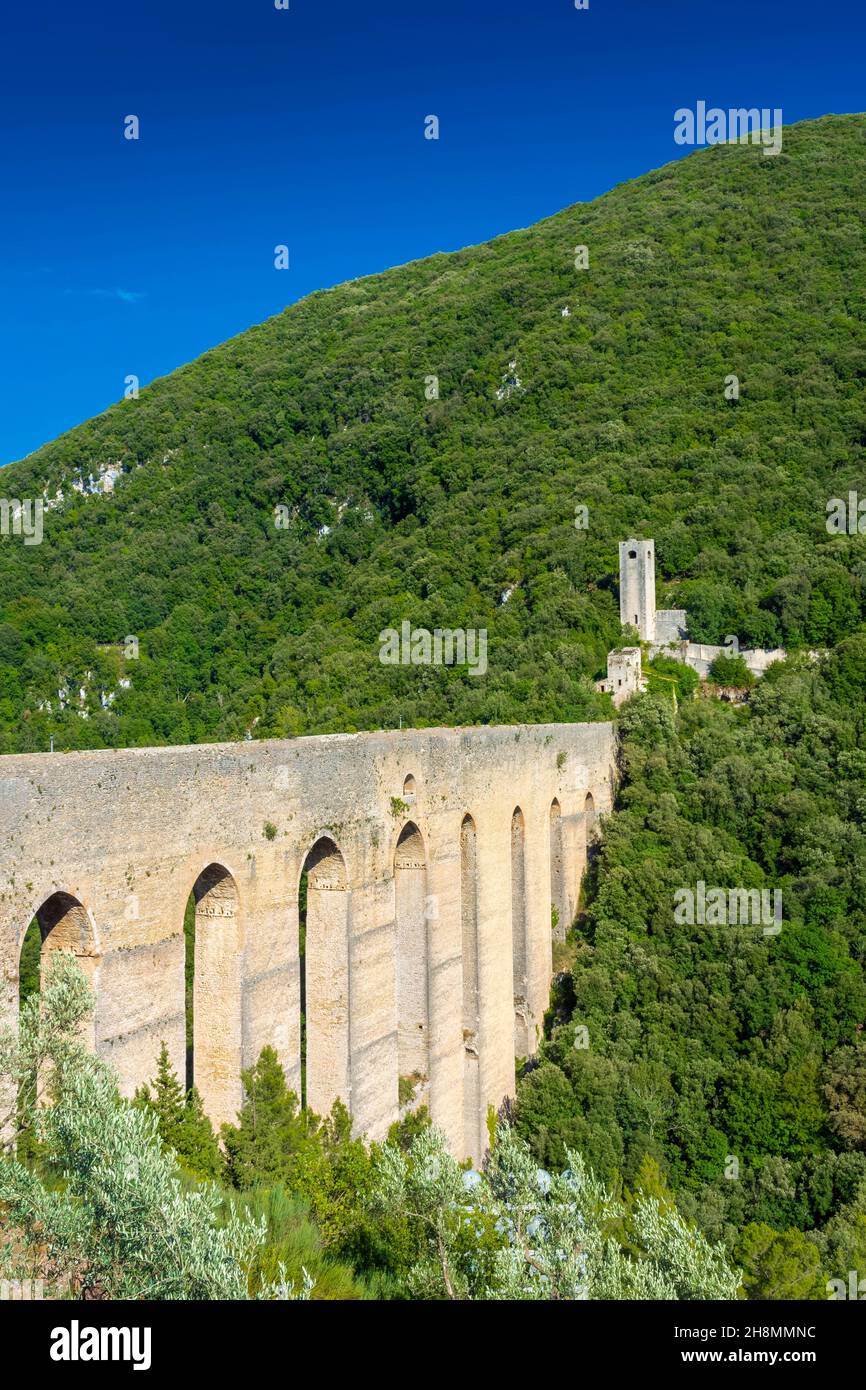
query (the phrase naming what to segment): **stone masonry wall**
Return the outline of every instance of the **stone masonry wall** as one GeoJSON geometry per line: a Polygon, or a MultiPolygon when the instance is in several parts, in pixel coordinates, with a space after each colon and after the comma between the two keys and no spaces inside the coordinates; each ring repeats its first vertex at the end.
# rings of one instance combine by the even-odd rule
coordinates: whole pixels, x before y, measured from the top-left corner
{"type": "Polygon", "coordinates": [[[357,1131],[380,1139],[397,1116],[400,1057],[416,1074],[428,1062],[419,1088],[456,1154],[481,1160],[487,1105],[498,1106],[514,1089],[515,996],[511,930],[513,814],[518,806],[524,818],[523,903],[519,1033],[536,1047],[551,977],[550,807],[556,798],[561,814],[563,895],[573,916],[585,861],[587,803],[601,816],[611,807],[615,759],[613,727],[602,723],[389,732],[189,747],[0,757],[0,1021],[17,1018],[19,956],[24,933],[38,913],[46,948],[71,941],[97,991],[94,1046],[117,1069],[125,1095],[152,1076],[162,1039],[180,1076],[184,1076],[184,909],[197,885],[194,1077],[214,1122],[233,1119],[241,1098],[239,1067],[251,1065],[264,1045],[276,1047],[293,1088],[300,1091],[300,985],[298,887],[310,850],[306,968],[310,1102],[325,1103],[342,1093],[357,1131]],[[464,1038],[461,890],[461,827],[467,815],[474,823],[476,843],[479,1113],[467,1124],[463,1106],[464,1038]],[[415,875],[410,891],[395,891],[396,872],[415,875]],[[417,924],[422,881],[426,932],[417,924]],[[397,927],[397,900],[411,917],[397,927]]]}

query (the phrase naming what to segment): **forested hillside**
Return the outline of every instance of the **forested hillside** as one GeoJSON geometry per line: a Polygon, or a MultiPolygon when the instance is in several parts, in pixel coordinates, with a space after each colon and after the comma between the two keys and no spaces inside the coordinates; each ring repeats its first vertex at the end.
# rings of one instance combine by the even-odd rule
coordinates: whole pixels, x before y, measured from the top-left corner
{"type": "MultiPolygon", "coordinates": [[[[353,1136],[341,1105],[324,1121],[301,1110],[268,1050],[244,1076],[245,1105],[219,1150],[195,1090],[186,1094],[163,1054],[152,1087],[121,1108],[108,1069],[80,1059],[79,1093],[59,1100],[35,1143],[36,1110],[19,1112],[24,1158],[55,1178],[73,1122],[146,1153],[164,1201],[198,1212],[202,1250],[233,1248],[229,1297],[309,1274],[315,1297],[576,1297],[583,1266],[551,1292],[521,1262],[518,1281],[505,1211],[523,1189],[538,1203],[537,1163],[554,1175],[550,1204],[597,1238],[590,1297],[732,1297],[739,1283],[750,1298],[827,1298],[827,1283],[866,1266],[866,539],[826,529],[828,499],[866,493],[866,253],[864,247],[866,116],[838,116],[789,128],[778,158],[746,146],[707,149],[521,232],[316,294],[3,471],[2,496],[49,499],[41,545],[0,537],[0,751],[216,740],[407,725],[607,718],[611,705],[592,686],[619,640],[616,542],[634,533],[655,537],[663,604],[688,608],[693,638],[790,649],[737,706],[695,696],[694,682],[658,668],[649,693],[622,709],[622,780],[564,947],[542,1048],[522,1069],[516,1102],[477,1186],[439,1153],[423,1113],[407,1115],[384,1149],[353,1136]],[[380,664],[379,633],[402,624],[489,631],[488,671],[380,664]],[[674,893],[698,883],[781,893],[779,930],[678,922],[674,893]],[[457,1200],[473,1212],[471,1224],[449,1226],[457,1292],[429,1236],[457,1200]],[[266,1223],[256,1252],[227,1194],[266,1223]],[[184,1183],[220,1181],[188,1198],[162,1145],[180,1157],[184,1183]]],[[[0,1163],[0,1195],[41,1259],[46,1233],[27,1171],[0,1163]]],[[[123,1294],[128,1267],[95,1238],[69,1277],[123,1294]]],[[[40,1033],[36,962],[24,951],[23,1035],[40,1033]]],[[[204,1296],[187,1276],[168,1297],[204,1296]]],[[[69,1202],[96,1200],[83,1177],[69,1202]]],[[[153,1230],[161,1233],[166,1205],[153,1201],[153,1230]]],[[[547,1231],[554,1264],[563,1240],[547,1231]]]]}
{"type": "Polygon", "coordinates": [[[804,658],[772,667],[741,710],[705,698],[684,703],[675,718],[669,701],[649,696],[626,706],[623,718],[623,784],[588,886],[588,906],[572,936],[573,961],[558,981],[548,1040],[520,1084],[516,1123],[542,1162],[557,1167],[572,1146],[602,1175],[632,1183],[657,1165],[676,1191],[679,1206],[711,1237],[725,1239],[753,1297],[827,1298],[827,1281],[866,1268],[866,788],[866,635],[860,633],[817,662],[804,658]],[[779,927],[677,923],[674,892],[699,881],[723,887],[773,888],[782,894],[779,927]]]}
{"type": "Polygon", "coordinates": [[[655,536],[666,601],[689,608],[695,638],[796,646],[832,644],[856,630],[866,615],[863,539],[825,531],[826,500],[863,484],[866,365],[863,162],[866,117],[843,115],[788,128],[778,158],[750,146],[709,148],[533,226],[456,254],[441,255],[312,296],[3,471],[5,497],[65,497],[47,512],[42,545],[0,540],[0,751],[103,745],[194,741],[415,724],[588,718],[609,708],[591,687],[619,633],[615,585],[616,541],[636,531],[655,536]],[[405,620],[428,627],[488,629],[489,672],[380,665],[378,633],[405,620]],[[80,496],[73,483],[120,467],[114,495],[80,496]],[[739,377],[740,400],[726,399],[725,379],[739,377]],[[587,530],[574,527],[576,506],[589,507],[587,530]],[[588,269],[575,268],[575,247],[587,247],[588,269]]]}

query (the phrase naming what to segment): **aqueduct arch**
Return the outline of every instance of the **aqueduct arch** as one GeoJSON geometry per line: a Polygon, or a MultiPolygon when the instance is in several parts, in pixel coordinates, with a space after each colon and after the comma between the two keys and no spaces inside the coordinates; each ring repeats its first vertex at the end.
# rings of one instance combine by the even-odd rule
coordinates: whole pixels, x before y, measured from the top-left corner
{"type": "Polygon", "coordinates": [[[591,793],[587,793],[584,804],[585,841],[587,852],[591,846],[596,832],[596,816],[594,799],[591,793]]]}
{"type": "Polygon", "coordinates": [[[307,896],[301,994],[305,1023],[306,1044],[304,1061],[306,1072],[305,1097],[310,1109],[327,1116],[338,1097],[351,1109],[351,1085],[349,1031],[349,892],[345,861],[336,843],[329,836],[321,836],[306,856],[303,872],[307,875],[307,896]]]}
{"type": "Polygon", "coordinates": [[[192,1053],[192,1079],[200,1093],[205,1111],[217,1126],[224,1122],[234,1122],[242,1097],[240,1073],[243,1062],[240,980],[243,942],[238,888],[233,875],[222,864],[212,863],[201,872],[192,888],[195,911],[192,1053]]]}
{"type": "Polygon", "coordinates": [[[424,840],[416,824],[410,821],[403,828],[398,839],[394,856],[398,1062],[399,1078],[412,1084],[417,1100],[423,1100],[427,1094],[430,1068],[429,1045],[430,1008],[428,995],[429,969],[427,866],[424,840]]]}
{"type": "MultiPolygon", "coordinates": [[[[72,893],[59,889],[48,894],[34,913],[30,926],[20,935],[19,968],[22,952],[29,933],[35,929],[39,937],[39,977],[40,987],[44,981],[51,954],[59,949],[74,953],[81,969],[98,999],[98,973],[100,954],[95,926],[85,906],[72,893]]],[[[96,1030],[95,1016],[85,1026],[84,1038],[90,1046],[95,1046],[96,1030]]]]}
{"type": "Polygon", "coordinates": [[[551,915],[555,925],[553,929],[555,938],[563,941],[569,925],[563,838],[562,813],[559,800],[555,797],[550,806],[549,819],[550,867],[550,893],[551,915]]]}
{"type": "Polygon", "coordinates": [[[15,1024],[22,931],[34,916],[32,883],[49,885],[36,901],[44,952],[67,944],[78,956],[97,993],[92,1045],[115,1068],[125,1095],[152,1079],[162,1041],[182,1077],[186,1045],[184,906],[192,889],[195,905],[193,1078],[214,1121],[232,1120],[241,1098],[240,1069],[254,1064],[263,1046],[273,1046],[298,1093],[305,1062],[309,1104],[321,1114],[340,1095],[350,1109],[355,1131],[380,1140],[399,1114],[400,1075],[426,1077],[416,1089],[456,1155],[480,1160],[486,1141],[486,1113],[514,1091],[514,1059],[536,1048],[551,979],[551,903],[559,892],[565,926],[574,907],[591,828],[610,810],[615,770],[614,728],[603,723],[400,731],[188,747],[0,756],[0,1021],[15,1024]],[[306,912],[299,911],[299,883],[306,883],[306,912]],[[301,1014],[306,1019],[306,1057],[301,1046],[301,1014]]]}
{"type": "Polygon", "coordinates": [[[516,806],[511,817],[511,908],[514,1006],[514,1039],[515,1053],[518,1058],[528,1056],[533,1049],[529,995],[530,942],[527,891],[526,856],[526,827],[522,810],[516,806]]]}
{"type": "Polygon", "coordinates": [[[463,1154],[477,1159],[484,1148],[482,1137],[480,1045],[481,1013],[479,962],[479,899],[477,831],[474,819],[467,813],[460,824],[460,884],[463,1029],[463,1154]]]}

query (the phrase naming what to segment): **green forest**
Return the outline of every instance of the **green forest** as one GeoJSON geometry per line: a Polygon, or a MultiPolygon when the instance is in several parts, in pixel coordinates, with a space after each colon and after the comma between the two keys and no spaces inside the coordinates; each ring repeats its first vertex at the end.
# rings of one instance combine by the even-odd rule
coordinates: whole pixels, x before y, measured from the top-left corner
{"type": "Polygon", "coordinates": [[[482,1174],[457,1163],[422,1111],[394,1126],[383,1145],[352,1137],[349,1115],[339,1100],[326,1120],[300,1107],[271,1048],[243,1076],[244,1102],[235,1124],[222,1126],[220,1148],[195,1090],[185,1092],[162,1049],[152,1085],[123,1101],[110,1067],[82,1044],[81,1025],[95,1002],[73,956],[57,950],[40,988],[23,1004],[18,1035],[0,1031],[0,1077],[5,1083],[0,1119],[9,1147],[0,1156],[0,1269],[5,1277],[43,1279],[50,1298],[196,1300],[367,1300],[734,1299],[741,1280],[720,1242],[711,1242],[678,1211],[655,1165],[645,1163],[633,1189],[623,1194],[593,1175],[578,1152],[569,1152],[561,1172],[541,1171],[526,1142],[504,1121],[490,1123],[491,1150],[482,1174]]]}
{"type": "MultiPolygon", "coordinates": [[[[866,632],[844,640],[819,661],[803,656],[773,666],[742,707],[695,695],[672,703],[669,691],[638,697],[622,708],[621,779],[615,811],[607,821],[585,887],[585,900],[559,960],[544,1042],[537,1056],[521,1065],[516,1102],[502,1115],[545,1173],[568,1172],[576,1153],[624,1208],[609,1228],[624,1250],[636,1255],[628,1224],[637,1203],[650,1197],[714,1244],[741,1275],[740,1296],[761,1300],[827,1299],[828,1282],[866,1268],[866,1038],[866,638],[866,632]],[[696,882],[779,890],[783,907],[778,932],[751,925],[678,925],[673,911],[674,889],[696,882]]],[[[245,1075],[245,1104],[237,1125],[223,1129],[223,1157],[195,1102],[168,1075],[164,1056],[154,1094],[139,1098],[158,1112],[164,1138],[200,1176],[215,1178],[267,1205],[274,1184],[294,1195],[317,1233],[328,1279],[352,1275],[356,1296],[403,1297],[415,1240],[371,1214],[381,1152],[352,1137],[341,1106],[326,1123],[301,1111],[271,1053],[245,1075]]],[[[395,1127],[390,1141],[408,1152],[428,1122],[423,1112],[395,1127]]]]}
{"type": "Polygon", "coordinates": [[[640,696],[622,709],[622,783],[587,885],[587,901],[569,938],[570,958],[556,982],[545,1044],[523,1071],[514,1123],[543,1165],[560,1166],[567,1148],[576,1149],[605,1178],[632,1184],[649,1159],[671,1184],[681,1211],[729,1250],[756,1298],[827,1298],[826,1281],[866,1267],[866,682],[865,633],[845,639],[820,662],[803,657],[771,667],[743,707],[693,697],[674,712],[669,696],[640,696]],[[779,889],[783,908],[778,934],[750,925],[677,925],[674,891],[697,883],[779,889]]]}
{"type": "Polygon", "coordinates": [[[75,1032],[91,1004],[70,974],[39,990],[38,940],[29,935],[22,963],[22,1042],[0,1038],[0,1072],[15,1080],[18,1156],[0,1157],[0,1192],[17,1257],[44,1261],[47,1230],[56,1274],[90,1296],[130,1297],[133,1277],[154,1297],[827,1299],[828,1282],[866,1273],[866,532],[827,529],[828,502],[866,491],[866,266],[862,172],[866,116],[834,116],[788,128],[778,158],[744,145],[706,149],[520,232],[315,294],[3,471],[6,496],[51,498],[40,546],[0,539],[0,753],[280,737],[381,727],[618,719],[621,777],[557,965],[541,1050],[519,1064],[515,1101],[490,1120],[491,1158],[484,1174],[468,1174],[445,1155],[425,1113],[409,1114],[382,1145],[352,1135],[344,1109],[319,1118],[303,1108],[268,1049],[244,1075],[244,1109],[218,1137],[164,1053],[132,1105],[121,1101],[108,1069],[82,1055],[75,1032]],[[593,685],[620,642],[616,544],[632,534],[656,539],[660,605],[686,608],[693,640],[786,648],[789,656],[755,683],[735,659],[716,662],[709,686],[669,660],[648,667],[649,689],[616,712],[593,685]],[[416,626],[488,630],[488,671],[380,664],[379,632],[407,620],[416,626]],[[780,894],[780,930],[678,922],[674,893],[697,882],[780,894]],[[136,1218],[154,1240],[123,1247],[114,1168],[100,1174],[101,1148],[147,1169],[136,1218]],[[167,1209],[189,1245],[168,1271],[156,1237],[167,1209]],[[122,470],[111,495],[76,491],[110,466],[122,470]],[[49,1063],[56,1095],[40,1112],[34,1094],[49,1063]],[[562,1263],[580,1228],[586,1259],[562,1263]],[[714,697],[718,684],[741,687],[736,704],[714,697]],[[520,1227],[520,1202],[537,1224],[520,1227]]]}
{"type": "Polygon", "coordinates": [[[835,116],[786,128],[782,154],[768,160],[756,146],[710,147],[521,231],[314,294],[3,471],[7,496],[65,498],[45,513],[42,544],[0,541],[0,751],[144,745],[422,725],[601,718],[609,703],[592,688],[620,634],[616,591],[617,541],[635,533],[656,538],[661,605],[688,608],[693,639],[797,648],[830,644],[858,630],[866,615],[861,537],[826,532],[827,502],[863,485],[866,355],[861,116],[835,116]],[[484,678],[446,667],[381,666],[378,633],[405,620],[421,626],[488,630],[490,667],[484,678]],[[82,496],[73,487],[110,466],[123,470],[112,495],[82,496]],[[740,399],[727,399],[725,381],[736,374],[740,399]]]}

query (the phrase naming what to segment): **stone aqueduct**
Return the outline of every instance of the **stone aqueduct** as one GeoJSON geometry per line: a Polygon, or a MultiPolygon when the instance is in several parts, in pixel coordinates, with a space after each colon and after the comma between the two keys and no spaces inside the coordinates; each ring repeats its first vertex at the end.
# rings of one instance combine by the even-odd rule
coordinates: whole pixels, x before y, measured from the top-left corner
{"type": "Polygon", "coordinates": [[[61,946],[75,951],[96,992],[91,1044],[115,1067],[126,1095],[152,1076],[163,1039],[180,1077],[185,1065],[185,907],[192,891],[196,901],[193,1076],[213,1121],[233,1120],[241,1100],[240,1073],[268,1043],[277,1050],[293,1089],[301,1091],[301,1013],[306,1017],[306,1099],[324,1113],[338,1095],[347,1102],[356,1131],[380,1139],[399,1114],[398,1077],[410,1077],[456,1154],[480,1161],[486,1144],[486,1110],[514,1092],[514,1057],[535,1050],[548,997],[552,966],[551,902],[564,924],[573,917],[594,820],[611,809],[616,747],[611,724],[598,723],[389,732],[187,747],[1,757],[0,767],[0,1023],[17,1019],[19,960],[24,935],[35,916],[40,925],[43,955],[61,946]],[[307,890],[305,946],[299,949],[299,891],[305,869],[307,890]]]}

